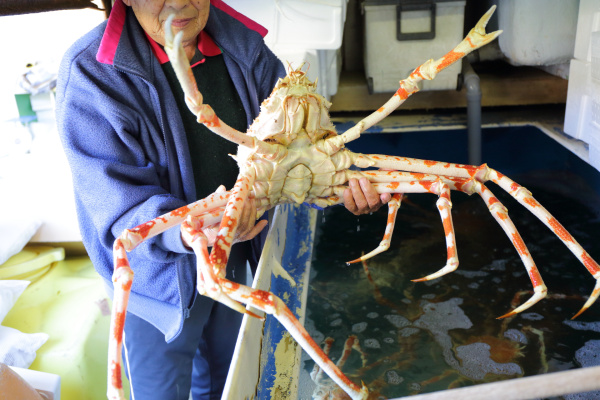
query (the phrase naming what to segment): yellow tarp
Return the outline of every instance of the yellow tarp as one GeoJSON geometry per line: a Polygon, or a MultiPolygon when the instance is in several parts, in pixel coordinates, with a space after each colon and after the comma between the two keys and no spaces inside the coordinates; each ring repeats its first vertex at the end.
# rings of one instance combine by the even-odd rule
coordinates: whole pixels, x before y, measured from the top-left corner
{"type": "Polygon", "coordinates": [[[58,374],[61,378],[61,400],[94,400],[106,399],[108,338],[110,318],[110,301],[105,291],[103,282],[95,271],[91,262],[87,257],[74,258],[61,261],[64,253],[62,248],[53,248],[46,246],[26,246],[24,250],[0,266],[0,279],[19,279],[32,281],[1,324],[28,333],[43,332],[49,334],[49,339],[37,352],[37,357],[29,369],[58,374]]]}

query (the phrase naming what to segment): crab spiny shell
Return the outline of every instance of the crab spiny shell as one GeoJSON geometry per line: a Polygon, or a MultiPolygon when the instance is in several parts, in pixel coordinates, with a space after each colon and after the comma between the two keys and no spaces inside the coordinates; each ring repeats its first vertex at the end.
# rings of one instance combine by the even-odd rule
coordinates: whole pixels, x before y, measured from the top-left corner
{"type": "Polygon", "coordinates": [[[264,141],[274,142],[287,146],[295,139],[303,129],[307,133],[313,143],[325,137],[337,134],[329,116],[328,110],[331,105],[325,98],[315,92],[316,84],[310,81],[300,69],[290,69],[286,77],[278,81],[270,96],[262,102],[260,114],[249,128],[247,134],[264,141]]]}

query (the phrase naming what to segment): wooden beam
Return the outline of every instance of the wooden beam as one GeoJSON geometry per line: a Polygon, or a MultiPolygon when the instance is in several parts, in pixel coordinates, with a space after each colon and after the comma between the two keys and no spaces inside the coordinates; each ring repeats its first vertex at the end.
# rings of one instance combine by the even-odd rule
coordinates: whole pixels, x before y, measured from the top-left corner
{"type": "MultiPolygon", "coordinates": [[[[476,70],[480,78],[480,85],[482,93],[482,107],[552,104],[566,104],[568,81],[533,67],[516,67],[500,62],[479,66],[476,70]]],[[[363,71],[342,71],[337,92],[331,99],[332,103],[331,112],[359,111],[372,111],[377,109],[394,94],[386,93],[369,94],[365,77],[363,71]]],[[[413,95],[400,107],[404,110],[466,108],[466,89],[459,90],[422,91],[413,95]]]]}
{"type": "MultiPolygon", "coordinates": [[[[19,15],[24,14],[64,10],[69,10],[89,8],[104,11],[91,0],[2,0],[0,3],[0,16],[19,15]]],[[[106,7],[106,3],[102,4],[106,7]]]]}

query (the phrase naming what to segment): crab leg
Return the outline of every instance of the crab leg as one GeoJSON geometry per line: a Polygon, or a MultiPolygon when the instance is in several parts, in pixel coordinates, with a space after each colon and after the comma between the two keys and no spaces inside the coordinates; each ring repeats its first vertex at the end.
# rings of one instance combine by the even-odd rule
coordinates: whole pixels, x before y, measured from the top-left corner
{"type": "Polygon", "coordinates": [[[490,180],[497,184],[513,196],[516,200],[533,214],[549,228],[569,249],[582,263],[594,278],[596,283],[592,293],[584,305],[572,318],[576,318],[593,304],[600,295],[600,266],[563,226],[534,198],[528,190],[512,180],[496,171],[488,168],[491,176],[490,180]]]}
{"type": "Polygon", "coordinates": [[[402,193],[393,194],[392,199],[388,203],[388,215],[385,232],[382,240],[376,249],[356,259],[347,262],[348,265],[354,263],[366,260],[389,249],[393,232],[395,225],[396,218],[398,210],[400,206],[403,195],[402,193]]]}
{"type": "Polygon", "coordinates": [[[418,67],[411,73],[409,77],[401,81],[398,91],[379,109],[362,120],[356,125],[337,137],[332,138],[328,140],[338,143],[347,143],[358,138],[362,132],[379,122],[400,106],[409,96],[415,93],[419,90],[418,83],[424,80],[432,80],[440,71],[461,59],[471,52],[489,43],[502,33],[501,30],[486,34],[485,29],[488,22],[495,10],[496,6],[494,4],[482,17],[461,43],[448,53],[438,60],[429,60],[418,67]]]}
{"type": "MultiPolygon", "coordinates": [[[[363,176],[368,178],[379,193],[404,193],[427,192],[439,195],[436,205],[440,213],[445,233],[447,252],[447,264],[437,272],[426,277],[413,281],[431,280],[456,270],[458,266],[458,260],[456,248],[456,242],[451,214],[450,189],[456,189],[456,182],[444,178],[436,175],[384,170],[375,171],[347,171],[348,177],[358,178],[363,176]]],[[[375,250],[347,263],[362,261],[389,249],[389,244],[393,230],[398,206],[390,202],[390,206],[384,239],[375,250]],[[394,207],[394,214],[391,213],[394,207]]]]}
{"type": "Polygon", "coordinates": [[[220,276],[222,270],[211,264],[208,253],[206,236],[195,230],[192,221],[186,221],[183,225],[184,234],[192,240],[191,244],[198,258],[199,291],[228,306],[239,311],[248,313],[253,316],[258,317],[257,315],[243,308],[239,303],[243,303],[274,316],[288,331],[300,345],[319,366],[325,372],[347,393],[354,399],[366,399],[369,391],[365,386],[359,387],[347,378],[314,341],[305,329],[281,299],[269,292],[248,287],[231,281],[220,276]]]}
{"type": "Polygon", "coordinates": [[[201,241],[196,241],[195,250],[198,257],[198,263],[203,265],[199,267],[199,274],[205,279],[201,287],[208,295],[216,300],[241,312],[247,312],[245,309],[241,310],[233,300],[249,305],[264,312],[271,314],[285,327],[300,345],[321,367],[328,375],[354,399],[366,399],[369,390],[364,386],[360,388],[346,377],[328,358],[310,336],[282,300],[268,292],[254,289],[230,281],[224,278],[226,265],[238,222],[244,203],[248,197],[255,177],[254,169],[248,168],[242,170],[236,183],[231,192],[224,216],[221,223],[218,235],[209,258],[207,257],[206,240],[200,236],[201,241]]]}
{"type": "Polygon", "coordinates": [[[112,278],[114,291],[111,317],[108,356],[108,374],[107,397],[111,399],[124,399],[122,380],[122,372],[121,355],[123,335],[127,306],[133,280],[133,273],[127,257],[127,252],[132,250],[142,242],[153,237],[182,222],[187,215],[196,215],[199,224],[211,225],[219,215],[229,196],[229,192],[219,191],[206,198],[163,215],[129,230],[125,230],[115,241],[113,245],[113,255],[114,269],[112,278]]]}
{"type": "Polygon", "coordinates": [[[210,255],[210,262],[218,272],[219,277],[225,277],[225,270],[231,248],[233,244],[235,235],[244,204],[247,200],[253,185],[255,178],[255,170],[252,168],[244,168],[240,173],[228,200],[224,216],[222,219],[217,237],[210,255]]]}
{"type": "Polygon", "coordinates": [[[423,278],[411,280],[414,282],[420,282],[435,279],[456,270],[459,264],[457,253],[456,237],[451,214],[451,210],[452,204],[450,200],[450,187],[442,181],[439,186],[439,197],[436,203],[438,209],[441,217],[445,234],[447,253],[447,264],[438,271],[423,278]]]}
{"type": "Polygon", "coordinates": [[[329,358],[325,352],[317,345],[294,315],[280,298],[269,292],[255,289],[242,285],[228,281],[225,279],[220,279],[224,291],[232,298],[265,312],[273,315],[285,328],[307,353],[331,379],[347,393],[353,400],[363,399],[367,399],[368,393],[368,388],[363,385],[360,387],[348,379],[340,370],[329,358]]]}
{"type": "MultiPolygon", "coordinates": [[[[361,357],[363,368],[366,364],[366,355],[361,348],[358,339],[356,335],[350,335],[344,343],[342,354],[335,365],[341,369],[347,361],[353,349],[359,353],[361,357]]],[[[315,365],[311,374],[311,379],[318,384],[322,381],[322,371],[317,363],[315,365]]],[[[323,348],[324,353],[329,357],[329,356],[334,340],[333,338],[329,337],[324,340],[323,348]]]]}
{"type": "Polygon", "coordinates": [[[197,117],[198,122],[203,124],[214,133],[236,144],[254,149],[260,154],[276,154],[278,147],[262,141],[238,131],[225,124],[215,113],[210,105],[203,103],[203,97],[199,90],[191,69],[189,61],[186,56],[182,44],[183,30],[174,36],[171,25],[175,15],[171,14],[165,22],[164,30],[165,32],[165,44],[164,48],[185,94],[188,107],[197,117]]]}
{"type": "Polygon", "coordinates": [[[190,245],[197,257],[197,289],[200,294],[207,296],[243,314],[246,313],[254,317],[261,319],[261,317],[244,308],[240,303],[233,300],[227,295],[223,293],[219,279],[222,274],[220,269],[210,263],[208,249],[208,240],[205,234],[201,231],[201,227],[195,218],[189,217],[181,226],[181,231],[183,236],[190,245]]]}
{"type": "Polygon", "coordinates": [[[534,295],[520,306],[498,318],[500,319],[514,315],[527,309],[545,297],[547,293],[547,289],[528,249],[509,216],[506,208],[492,193],[486,186],[477,181],[473,182],[474,189],[484,200],[492,215],[503,229],[513,244],[526,268],[534,289],[534,295]]]}
{"type": "Polygon", "coordinates": [[[412,177],[413,181],[381,183],[373,183],[374,188],[380,193],[430,193],[437,194],[439,197],[436,203],[443,225],[445,233],[447,253],[447,261],[445,266],[435,273],[413,281],[418,282],[426,280],[431,280],[444,275],[455,270],[458,266],[458,259],[456,247],[456,239],[451,214],[450,189],[455,187],[445,182],[441,177],[435,177],[435,180],[431,180],[432,176],[428,174],[427,178],[421,178],[423,174],[405,173],[400,173],[394,174],[385,174],[388,176],[400,175],[403,177],[412,177]]]}
{"type": "Polygon", "coordinates": [[[208,243],[204,234],[195,228],[193,219],[186,221],[182,226],[182,231],[188,238],[197,256],[198,264],[198,289],[200,293],[208,296],[238,311],[257,317],[257,315],[243,308],[239,303],[247,304],[264,312],[271,314],[280,321],[301,346],[321,367],[328,375],[354,399],[366,399],[369,390],[365,387],[359,387],[348,379],[328,358],[312,339],[283,301],[271,293],[250,288],[225,279],[225,269],[238,222],[244,203],[247,199],[254,180],[254,169],[247,169],[242,171],[230,195],[227,205],[213,249],[209,258],[207,247],[208,243]]]}
{"type": "MultiPolygon", "coordinates": [[[[477,185],[470,185],[469,182],[476,181],[482,183],[491,181],[495,183],[508,193],[546,225],[569,249],[587,269],[596,281],[595,286],[591,295],[582,308],[573,318],[577,317],[594,303],[600,295],[600,266],[563,226],[536,200],[527,189],[495,170],[490,168],[485,164],[478,166],[422,160],[403,157],[380,155],[363,155],[357,155],[355,165],[374,167],[387,170],[400,169],[412,172],[446,176],[451,183],[451,188],[469,193],[477,192],[477,185]]],[[[521,240],[513,243],[521,255],[522,253],[521,240]]],[[[534,297],[540,296],[544,288],[540,279],[539,288],[534,297]]],[[[535,290],[537,278],[528,269],[535,290]]]]}
{"type": "MultiPolygon", "coordinates": [[[[490,190],[477,180],[455,179],[452,183],[452,188],[468,192],[476,192],[483,198],[495,219],[503,229],[517,250],[525,266],[534,288],[534,295],[525,303],[516,309],[500,317],[504,318],[521,312],[545,297],[547,289],[535,264],[525,244],[508,215],[506,208],[492,194],[490,190]]],[[[391,182],[386,184],[374,183],[375,188],[379,193],[400,190],[404,192],[428,192],[438,194],[439,198],[436,204],[442,219],[446,237],[447,257],[447,263],[441,270],[422,278],[413,280],[415,283],[434,279],[456,270],[459,264],[456,249],[456,242],[452,220],[450,212],[451,207],[450,196],[450,186],[444,182],[443,177],[439,177],[436,181],[426,180],[417,180],[410,182],[391,182]]],[[[402,177],[422,175],[414,173],[389,174],[387,176],[399,175],[402,177]]],[[[369,258],[364,256],[356,260],[357,261],[369,258]]],[[[388,220],[387,234],[390,225],[388,220]]]]}
{"type": "Polygon", "coordinates": [[[213,213],[217,210],[222,209],[226,204],[231,192],[218,191],[205,198],[162,215],[152,220],[137,226],[131,229],[126,229],[118,239],[124,248],[124,250],[128,252],[136,248],[140,243],[157,235],[179,224],[189,215],[195,215],[200,216],[206,213],[213,213]]]}
{"type": "Polygon", "coordinates": [[[231,193],[220,225],[218,234],[210,254],[208,256],[208,242],[206,237],[201,231],[192,218],[182,225],[182,232],[192,247],[197,256],[198,280],[197,286],[200,294],[208,296],[239,312],[249,314],[255,317],[259,316],[247,310],[237,302],[224,293],[220,280],[225,277],[227,263],[244,204],[247,200],[255,177],[254,169],[250,168],[242,170],[231,193]]]}

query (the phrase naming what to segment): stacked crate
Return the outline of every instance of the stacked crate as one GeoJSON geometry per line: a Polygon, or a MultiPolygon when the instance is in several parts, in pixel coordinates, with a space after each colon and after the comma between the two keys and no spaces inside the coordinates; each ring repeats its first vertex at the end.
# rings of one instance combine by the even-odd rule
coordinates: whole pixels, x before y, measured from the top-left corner
{"type": "MultiPolygon", "coordinates": [[[[406,78],[413,70],[428,58],[437,59],[450,50],[463,39],[465,1],[438,0],[417,2],[413,0],[364,0],[363,5],[365,21],[364,63],[369,92],[374,93],[395,92],[398,88],[399,80],[406,78]]],[[[419,84],[421,90],[455,90],[458,85],[458,77],[461,71],[460,62],[442,71],[433,81],[424,81],[419,84]]]]}

